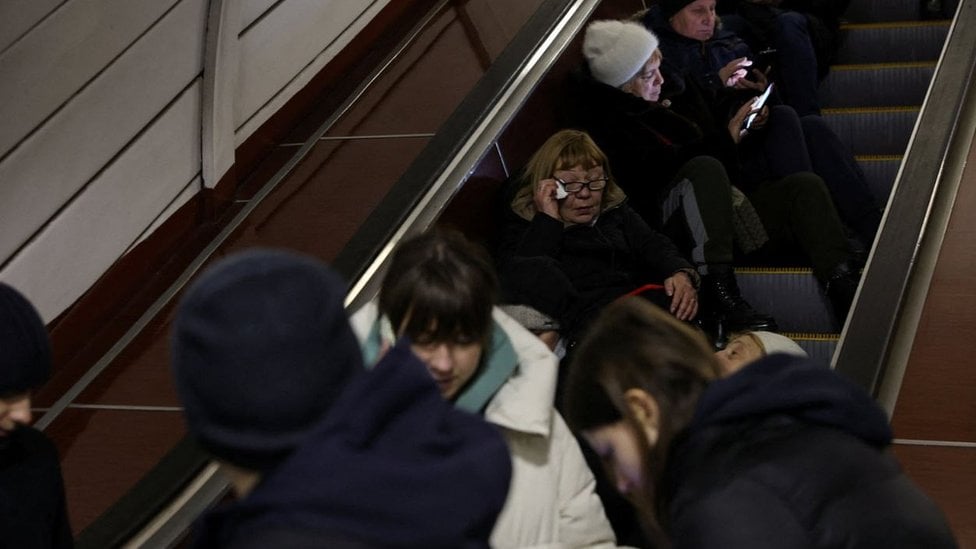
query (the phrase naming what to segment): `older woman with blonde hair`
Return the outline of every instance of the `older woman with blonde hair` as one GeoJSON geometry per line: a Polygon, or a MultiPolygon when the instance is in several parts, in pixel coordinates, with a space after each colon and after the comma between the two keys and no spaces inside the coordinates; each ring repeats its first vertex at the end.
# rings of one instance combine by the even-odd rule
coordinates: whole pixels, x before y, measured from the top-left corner
{"type": "Polygon", "coordinates": [[[650,297],[680,320],[692,320],[698,312],[698,273],[683,257],[670,239],[653,229],[627,204],[626,196],[614,181],[606,155],[584,131],[562,130],[552,135],[533,155],[524,170],[509,183],[507,204],[499,249],[499,265],[506,301],[528,305],[558,320],[563,336],[575,340],[595,313],[608,303],[649,283],[658,284],[662,291],[650,293],[650,297]]]}

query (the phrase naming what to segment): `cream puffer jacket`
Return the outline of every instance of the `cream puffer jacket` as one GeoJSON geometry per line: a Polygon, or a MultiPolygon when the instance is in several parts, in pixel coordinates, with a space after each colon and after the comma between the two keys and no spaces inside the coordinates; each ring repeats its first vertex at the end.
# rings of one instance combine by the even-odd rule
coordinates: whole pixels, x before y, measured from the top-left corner
{"type": "MultiPolygon", "coordinates": [[[[556,357],[538,338],[496,307],[493,316],[496,328],[504,331],[519,361],[515,371],[489,401],[484,413],[485,420],[501,428],[509,446],[513,461],[513,475],[506,503],[491,535],[490,546],[500,548],[555,548],[616,547],[615,537],[600,500],[595,491],[595,480],[574,437],[553,405],[556,386],[558,362],[556,357]]],[[[376,334],[377,310],[374,302],[363,307],[352,316],[353,328],[361,342],[376,334]]]]}

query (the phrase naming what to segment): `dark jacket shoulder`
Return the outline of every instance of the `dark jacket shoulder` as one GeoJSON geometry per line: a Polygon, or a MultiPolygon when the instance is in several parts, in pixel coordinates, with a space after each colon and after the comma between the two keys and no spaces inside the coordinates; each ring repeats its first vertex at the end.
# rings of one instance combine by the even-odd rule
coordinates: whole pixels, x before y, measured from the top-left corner
{"type": "Polygon", "coordinates": [[[53,443],[41,431],[23,425],[0,442],[0,541],[0,546],[23,548],[69,548],[74,545],[66,508],[63,480],[57,451],[53,443]]]}
{"type": "Polygon", "coordinates": [[[722,547],[952,547],[955,541],[940,510],[905,474],[887,448],[891,438],[886,416],[867,394],[832,371],[818,364],[775,354],[750,365],[731,377],[713,383],[704,393],[691,426],[674,445],[667,474],[662,485],[670,508],[671,530],[677,547],[708,547],[722,539],[722,547]]]}
{"type": "Polygon", "coordinates": [[[486,547],[492,528],[505,500],[511,476],[511,460],[503,436],[480,417],[460,411],[442,397],[423,363],[412,353],[407,339],[401,339],[370,371],[359,374],[344,389],[320,424],[286,460],[267,473],[247,496],[210,512],[199,521],[196,547],[237,547],[244,540],[264,540],[268,547],[311,547],[486,547]]]}

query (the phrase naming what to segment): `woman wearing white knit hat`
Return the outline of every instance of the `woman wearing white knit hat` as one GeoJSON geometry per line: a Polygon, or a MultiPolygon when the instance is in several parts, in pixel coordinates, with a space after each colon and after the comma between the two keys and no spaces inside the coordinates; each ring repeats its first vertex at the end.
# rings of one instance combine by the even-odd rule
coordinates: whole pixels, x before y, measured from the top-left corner
{"type": "MultiPolygon", "coordinates": [[[[580,121],[612,159],[615,175],[628,197],[630,205],[652,226],[663,226],[691,259],[703,281],[704,328],[714,334],[751,330],[777,330],[773,317],[754,310],[741,296],[732,270],[733,253],[734,215],[732,190],[726,169],[713,151],[722,147],[712,145],[717,139],[712,136],[703,137],[697,128],[686,132],[689,122],[659,103],[663,79],[659,70],[661,57],[656,36],[638,23],[626,21],[600,20],[592,23],[586,28],[583,47],[588,73],[579,87],[583,103],[579,110],[580,121]],[[674,128],[681,128],[682,135],[664,135],[674,128]]],[[[755,225],[763,232],[758,219],[755,225]]]]}
{"type": "Polygon", "coordinates": [[[768,355],[778,353],[807,358],[807,352],[790,338],[777,333],[765,331],[753,331],[733,335],[725,348],[715,353],[720,362],[723,375],[731,375],[748,364],[768,355]]]}
{"type": "Polygon", "coordinates": [[[620,87],[632,80],[642,69],[658,48],[658,38],[639,24],[614,20],[601,20],[592,22],[587,28],[583,46],[583,52],[588,61],[591,72],[596,79],[614,87],[620,87]]]}
{"type": "Polygon", "coordinates": [[[778,331],[774,319],[755,310],[741,297],[733,269],[733,235],[738,248],[754,262],[776,261],[781,256],[805,256],[834,307],[839,322],[845,319],[859,279],[839,216],[821,177],[802,167],[803,132],[789,124],[790,120],[765,107],[754,110],[751,100],[742,105],[730,120],[718,116],[694,80],[685,80],[686,87],[665,101],[662,97],[661,55],[657,36],[634,21],[595,21],[586,28],[582,50],[587,62],[577,87],[580,106],[576,111],[576,123],[585,129],[608,156],[618,183],[630,199],[630,205],[653,226],[661,226],[679,244],[683,243],[702,278],[702,308],[721,324],[723,334],[741,331],[778,331]],[[783,155],[770,156],[768,142],[782,142],[783,155]],[[744,118],[754,113],[759,114],[749,130],[742,130],[744,118]]]}

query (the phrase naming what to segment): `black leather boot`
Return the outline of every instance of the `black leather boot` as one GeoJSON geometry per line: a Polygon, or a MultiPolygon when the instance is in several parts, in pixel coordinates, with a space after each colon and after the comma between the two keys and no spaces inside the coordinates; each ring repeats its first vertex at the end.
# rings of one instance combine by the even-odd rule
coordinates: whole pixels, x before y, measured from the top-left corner
{"type": "Polygon", "coordinates": [[[847,317],[859,283],[860,275],[860,270],[852,265],[850,261],[846,261],[837,265],[831,272],[824,286],[825,293],[833,307],[835,315],[839,323],[843,324],[847,317]]]}
{"type": "Polygon", "coordinates": [[[718,317],[725,333],[744,331],[777,331],[778,327],[775,320],[772,316],[756,311],[741,295],[731,265],[710,265],[708,267],[708,275],[703,277],[702,290],[703,305],[708,312],[718,317]]]}
{"type": "Polygon", "coordinates": [[[724,349],[728,342],[730,334],[726,332],[725,320],[720,315],[704,312],[695,319],[694,323],[703,334],[716,351],[724,349]]]}

